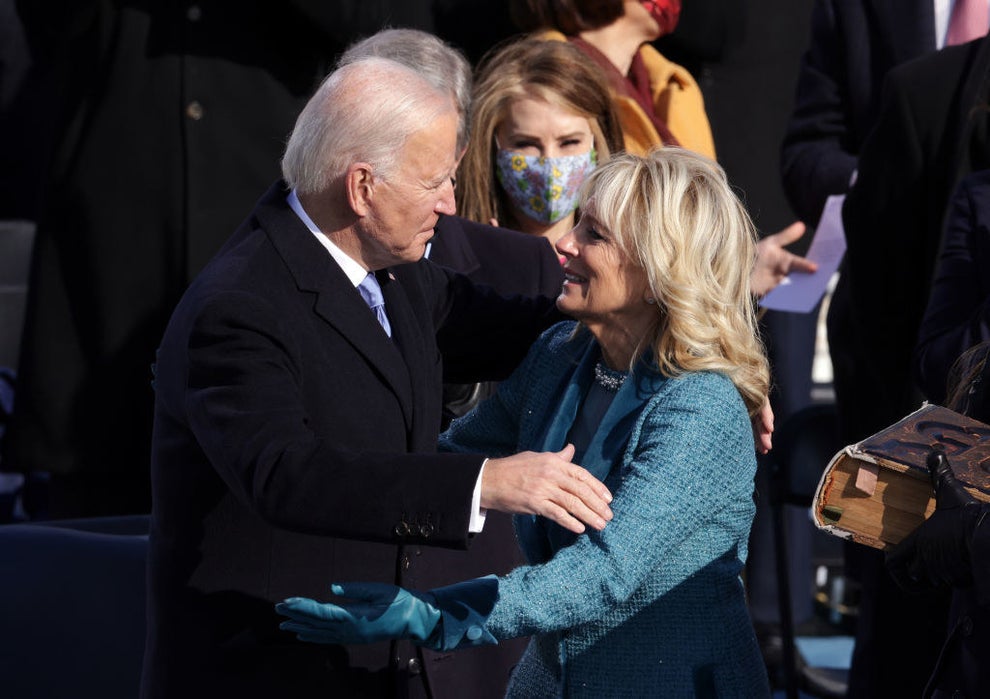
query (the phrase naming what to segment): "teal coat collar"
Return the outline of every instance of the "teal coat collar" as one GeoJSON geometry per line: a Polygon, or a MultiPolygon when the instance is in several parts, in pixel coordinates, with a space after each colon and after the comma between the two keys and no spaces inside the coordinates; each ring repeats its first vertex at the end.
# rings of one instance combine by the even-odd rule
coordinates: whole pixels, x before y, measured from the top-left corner
{"type": "MultiPolygon", "coordinates": [[[[609,477],[615,464],[619,463],[630,436],[633,425],[647,403],[657,392],[664,378],[653,366],[652,353],[639,361],[614,398],[580,461],[580,465],[603,482],[609,477]]],[[[559,452],[566,444],[568,435],[594,379],[594,366],[601,357],[600,347],[594,339],[588,338],[585,351],[576,350],[577,363],[575,369],[564,377],[560,385],[552,394],[556,407],[549,415],[541,437],[536,444],[536,451],[559,452]]],[[[528,561],[534,564],[547,560],[558,550],[572,543],[576,535],[555,524],[534,516],[519,516],[516,520],[517,535],[528,561]]],[[[614,475],[610,486],[613,490],[616,484],[614,475]]]]}
{"type": "MultiPolygon", "coordinates": [[[[658,390],[663,378],[654,367],[651,354],[639,361],[612,401],[584,455],[581,465],[601,480],[605,479],[618,459],[629,437],[632,425],[648,401],[658,390]]],[[[537,451],[559,451],[565,446],[567,437],[594,379],[594,365],[600,360],[601,354],[597,341],[590,339],[573,372],[565,378],[557,392],[557,407],[549,416],[537,451]]]]}

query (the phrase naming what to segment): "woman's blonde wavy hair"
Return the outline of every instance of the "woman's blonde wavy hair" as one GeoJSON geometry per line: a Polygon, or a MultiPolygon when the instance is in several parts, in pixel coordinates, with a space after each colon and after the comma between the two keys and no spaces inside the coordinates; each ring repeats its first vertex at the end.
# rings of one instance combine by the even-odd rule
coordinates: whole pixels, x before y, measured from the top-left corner
{"type": "Polygon", "coordinates": [[[749,290],[749,278],[755,260],[757,235],[748,213],[731,188],[721,167],[710,159],[680,148],[668,147],[652,151],[644,157],[622,153],[594,171],[585,184],[583,208],[608,230],[619,249],[646,271],[659,316],[649,343],[661,372],[668,377],[694,371],[717,371],[729,376],[743,397],[751,416],[756,415],[766,402],[769,385],[768,363],[758,334],[754,302],[749,290]]]}

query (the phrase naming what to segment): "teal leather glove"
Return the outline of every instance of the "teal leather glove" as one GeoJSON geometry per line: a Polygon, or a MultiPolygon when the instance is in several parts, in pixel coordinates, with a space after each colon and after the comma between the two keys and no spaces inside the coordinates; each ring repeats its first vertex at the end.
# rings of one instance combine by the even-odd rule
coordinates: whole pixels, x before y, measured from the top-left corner
{"type": "Polygon", "coordinates": [[[289,598],[276,605],[276,611],[290,620],[280,623],[280,628],[296,634],[300,640],[328,644],[358,644],[397,639],[407,639],[434,650],[451,650],[461,647],[498,643],[484,625],[497,597],[498,583],[493,575],[422,593],[387,584],[371,583],[333,584],[330,590],[335,594],[355,601],[344,603],[323,603],[307,598],[289,598]]]}
{"type": "Polygon", "coordinates": [[[425,643],[434,632],[441,619],[441,613],[432,602],[432,597],[395,586],[375,583],[349,583],[345,585],[335,584],[330,587],[333,594],[357,601],[344,604],[322,603],[306,598],[290,598],[276,605],[276,612],[291,619],[279,625],[283,630],[294,632],[300,640],[334,644],[360,644],[395,639],[409,639],[425,643]]]}

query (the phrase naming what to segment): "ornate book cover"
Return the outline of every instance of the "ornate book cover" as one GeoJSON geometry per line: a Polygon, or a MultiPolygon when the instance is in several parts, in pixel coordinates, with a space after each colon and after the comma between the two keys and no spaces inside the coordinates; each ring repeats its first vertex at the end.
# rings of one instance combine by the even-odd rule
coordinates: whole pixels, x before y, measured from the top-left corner
{"type": "Polygon", "coordinates": [[[880,549],[885,549],[897,543],[930,515],[935,506],[931,481],[926,465],[927,456],[933,446],[939,443],[944,448],[957,479],[978,499],[990,502],[990,426],[940,406],[927,404],[899,421],[862,441],[844,448],[830,461],[821,478],[812,505],[813,518],[819,528],[829,533],[880,549]]]}

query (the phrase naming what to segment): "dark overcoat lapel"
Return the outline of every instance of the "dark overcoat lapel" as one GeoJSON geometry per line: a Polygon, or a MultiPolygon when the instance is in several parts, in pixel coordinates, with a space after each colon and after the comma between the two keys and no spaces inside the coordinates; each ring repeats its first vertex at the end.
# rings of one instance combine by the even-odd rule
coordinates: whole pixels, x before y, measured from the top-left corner
{"type": "Polygon", "coordinates": [[[407,367],[428,367],[436,364],[436,358],[428,357],[426,349],[431,343],[423,331],[433,333],[433,326],[426,329],[418,322],[407,295],[390,270],[382,270],[375,273],[382,289],[385,305],[392,328],[392,346],[401,356],[401,361],[394,362],[400,366],[411,403],[415,407],[410,414],[402,402],[407,421],[407,429],[415,435],[428,435],[430,445],[420,445],[416,437],[410,441],[409,449],[415,451],[427,446],[431,452],[435,448],[436,424],[424,424],[428,416],[431,421],[437,412],[423,409],[439,400],[439,395],[434,377],[423,370],[409,372],[407,367]]]}
{"type": "MultiPolygon", "coordinates": [[[[397,344],[389,339],[374,315],[345,274],[286,203],[284,196],[274,195],[265,199],[257,212],[257,216],[272,243],[282,258],[301,292],[315,293],[314,313],[339,332],[375,369],[396,395],[404,415],[407,430],[411,430],[413,423],[413,395],[408,366],[397,344]]],[[[385,284],[382,289],[394,335],[417,340],[401,343],[407,351],[422,357],[422,335],[411,321],[413,316],[399,284],[385,284]]]]}
{"type": "Polygon", "coordinates": [[[892,65],[896,65],[917,56],[921,53],[935,50],[935,29],[934,6],[931,0],[868,0],[867,11],[871,13],[878,40],[892,59],[892,65]]]}

